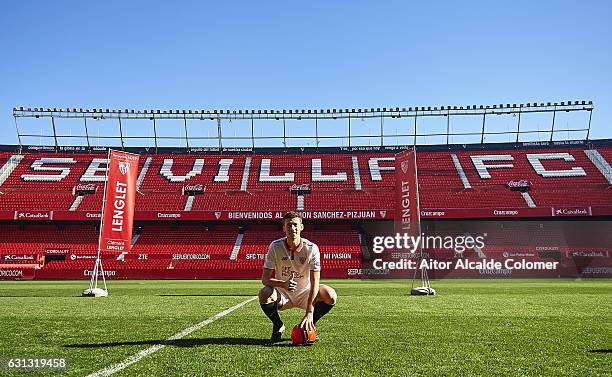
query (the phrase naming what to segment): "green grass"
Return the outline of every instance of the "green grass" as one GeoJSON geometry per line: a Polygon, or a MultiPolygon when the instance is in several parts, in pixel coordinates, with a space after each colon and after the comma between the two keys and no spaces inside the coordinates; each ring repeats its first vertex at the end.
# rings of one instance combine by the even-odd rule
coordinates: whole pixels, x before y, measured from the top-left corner
{"type": "MultiPolygon", "coordinates": [[[[289,336],[291,327],[301,319],[303,312],[295,310],[280,313],[288,328],[284,342],[272,347],[263,342],[270,336],[271,326],[255,301],[118,372],[114,376],[219,376],[370,375],[393,376],[429,375],[436,376],[540,376],[603,376],[612,374],[612,280],[445,280],[432,283],[439,293],[436,297],[408,297],[410,282],[397,280],[377,281],[334,280],[324,282],[335,287],[340,298],[337,307],[321,320],[317,329],[323,341],[311,347],[290,347],[289,336]]],[[[110,297],[99,299],[77,297],[88,282],[18,282],[0,282],[0,357],[28,356],[69,357],[70,365],[64,376],[82,376],[112,365],[191,326],[255,295],[261,284],[255,281],[109,281],[110,297]]],[[[26,376],[51,375],[55,373],[20,372],[26,376]]]]}

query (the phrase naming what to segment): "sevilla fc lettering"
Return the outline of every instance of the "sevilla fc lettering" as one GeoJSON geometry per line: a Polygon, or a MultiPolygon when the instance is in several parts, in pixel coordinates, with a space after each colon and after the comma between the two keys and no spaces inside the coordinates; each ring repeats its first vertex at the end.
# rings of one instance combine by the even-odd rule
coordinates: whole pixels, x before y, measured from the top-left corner
{"type": "MultiPolygon", "coordinates": [[[[307,163],[301,155],[263,156],[224,158],[215,156],[167,158],[154,156],[147,157],[139,181],[145,184],[152,180],[170,185],[176,184],[185,185],[203,184],[210,189],[219,188],[246,191],[255,183],[264,190],[267,185],[286,183],[286,187],[296,184],[310,183],[315,191],[318,184],[335,184],[361,191],[363,181],[392,183],[394,179],[395,159],[391,154],[382,154],[365,156],[344,154],[326,154],[319,158],[307,158],[307,163]],[[300,161],[298,169],[291,160],[300,161]]],[[[569,152],[559,151],[551,153],[497,153],[485,154],[474,152],[464,158],[457,158],[456,154],[435,152],[437,156],[443,155],[442,163],[455,168],[448,173],[455,174],[469,187],[469,182],[465,175],[474,172],[483,183],[495,176],[499,172],[517,171],[517,179],[585,177],[588,171],[601,174],[611,181],[593,162],[584,159],[578,163],[575,155],[586,152],[573,150],[569,152]],[[530,166],[528,174],[521,167],[524,165],[530,166]]],[[[19,171],[19,180],[26,182],[59,182],[76,179],[78,183],[104,182],[107,159],[84,155],[73,157],[40,157],[30,160],[18,154],[8,158],[28,166],[19,171]]],[[[609,162],[602,157],[599,161],[604,161],[609,167],[609,162]]]]}

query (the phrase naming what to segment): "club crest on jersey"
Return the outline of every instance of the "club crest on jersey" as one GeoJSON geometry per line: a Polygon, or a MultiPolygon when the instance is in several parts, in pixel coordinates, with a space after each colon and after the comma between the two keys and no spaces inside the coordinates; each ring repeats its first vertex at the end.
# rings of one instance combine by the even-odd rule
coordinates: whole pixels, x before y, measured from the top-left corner
{"type": "Polygon", "coordinates": [[[301,264],[304,264],[306,261],[306,257],[299,257],[299,260],[301,264]]]}
{"type": "Polygon", "coordinates": [[[130,162],[119,161],[119,168],[120,172],[124,175],[129,171],[130,167],[130,162]]]}

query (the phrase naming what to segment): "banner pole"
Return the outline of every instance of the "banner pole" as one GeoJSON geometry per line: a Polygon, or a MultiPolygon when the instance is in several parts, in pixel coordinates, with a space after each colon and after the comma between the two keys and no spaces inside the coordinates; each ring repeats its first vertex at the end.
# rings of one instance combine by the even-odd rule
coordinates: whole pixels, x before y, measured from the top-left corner
{"type": "MultiPolygon", "coordinates": [[[[414,158],[414,170],[415,174],[414,178],[415,182],[416,195],[417,227],[418,229],[417,236],[421,236],[421,228],[420,207],[419,194],[418,173],[416,157],[416,145],[413,145],[412,149],[414,158]]],[[[415,269],[412,281],[411,290],[414,288],[414,283],[416,279],[417,274],[420,270],[421,275],[422,287],[423,285],[423,269],[419,269],[415,269]]],[[[420,244],[418,246],[419,251],[418,256],[419,254],[418,262],[421,263],[423,258],[423,251],[420,244]]]]}
{"type": "Polygon", "coordinates": [[[102,207],[100,225],[98,243],[96,260],[92,277],[90,284],[90,290],[97,288],[98,276],[98,272],[102,273],[103,277],[104,285],[104,289],[107,290],[106,281],[104,276],[104,272],[102,266],[101,257],[101,243],[102,229],[104,218],[105,207],[106,201],[106,193],[108,181],[108,176],[110,164],[110,156],[111,150],[109,147],[107,154],[107,162],[105,174],[105,180],[103,194],[102,207]]]}
{"type": "Polygon", "coordinates": [[[99,261],[100,269],[103,280],[104,286],[104,290],[107,291],[107,286],[103,268],[102,261],[100,258],[99,261]]]}
{"type": "MultiPolygon", "coordinates": [[[[411,295],[436,295],[435,289],[431,288],[431,286],[426,266],[425,264],[420,270],[421,278],[421,287],[414,288],[414,285],[418,269],[416,269],[413,277],[411,289],[411,295]]],[[[422,235],[421,225],[420,204],[419,182],[418,177],[417,156],[416,145],[412,147],[413,153],[414,179],[415,181],[416,197],[417,225],[418,230],[417,237],[422,235]]],[[[425,260],[423,249],[419,244],[419,265],[425,260]]]]}

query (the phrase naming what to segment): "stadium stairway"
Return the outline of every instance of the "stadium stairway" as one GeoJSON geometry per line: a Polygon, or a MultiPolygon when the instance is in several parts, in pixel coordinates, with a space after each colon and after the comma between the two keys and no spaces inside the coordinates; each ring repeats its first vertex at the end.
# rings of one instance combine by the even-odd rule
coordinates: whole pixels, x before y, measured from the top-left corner
{"type": "Polygon", "coordinates": [[[3,186],[2,185],[12,173],[20,163],[23,159],[24,156],[20,155],[12,155],[0,169],[0,186],[3,186]]]}
{"type": "Polygon", "coordinates": [[[612,168],[602,155],[595,149],[585,150],[584,152],[590,160],[601,173],[608,181],[608,183],[612,185],[612,168]]]}
{"type": "Polygon", "coordinates": [[[83,195],[77,195],[74,200],[69,209],[69,211],[76,211],[81,203],[83,201],[84,197],[83,195]]]}
{"type": "Polygon", "coordinates": [[[233,247],[232,252],[230,256],[230,260],[237,260],[240,249],[244,235],[244,234],[240,232],[240,233],[237,234],[236,240],[233,247]]]}
{"type": "Polygon", "coordinates": [[[361,253],[364,260],[370,260],[371,256],[369,250],[368,244],[367,243],[366,238],[361,232],[357,235],[359,236],[359,241],[361,248],[361,253]]]}
{"type": "Polygon", "coordinates": [[[191,211],[192,209],[195,197],[196,196],[190,195],[187,198],[184,209],[184,211],[191,211]]]}

